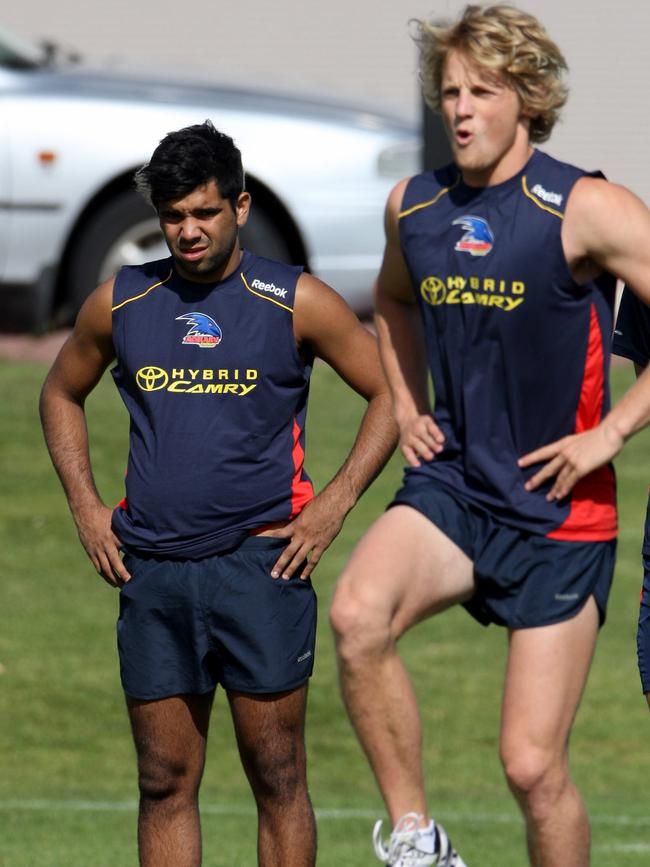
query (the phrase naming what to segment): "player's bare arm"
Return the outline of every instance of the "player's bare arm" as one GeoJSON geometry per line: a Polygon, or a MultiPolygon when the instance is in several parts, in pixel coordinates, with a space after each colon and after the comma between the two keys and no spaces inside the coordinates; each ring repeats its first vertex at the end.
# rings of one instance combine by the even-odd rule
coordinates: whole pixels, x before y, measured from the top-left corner
{"type": "MultiPolygon", "coordinates": [[[[650,251],[645,240],[650,229],[650,213],[642,201],[628,190],[600,179],[583,178],[576,185],[568,201],[562,235],[566,257],[577,283],[592,279],[602,271],[608,271],[623,280],[646,304],[650,304],[650,251]]],[[[650,422],[650,375],[646,371],[596,428],[580,434],[569,436],[529,453],[520,460],[520,466],[527,467],[540,462],[545,464],[527,483],[527,490],[534,490],[549,480],[555,480],[547,495],[548,500],[561,499],[569,493],[578,480],[616,456],[627,439],[650,422]]]]}
{"type": "Polygon", "coordinates": [[[311,275],[302,274],[297,285],[294,318],[294,329],[298,345],[305,353],[326,361],[345,382],[368,402],[358,433],[350,453],[334,477],[294,520],[273,534],[292,539],[275,565],[272,573],[274,577],[289,578],[308,556],[308,562],[301,574],[302,579],[308,577],[316,566],[323,553],[337,535],[347,514],[384,466],[395,447],[397,431],[391,412],[390,397],[379,358],[376,340],[360,322],[341,297],[328,286],[311,275]]]}
{"type": "Polygon", "coordinates": [[[97,572],[112,586],[121,586],[130,577],[121,560],[118,540],[111,528],[112,510],[103,503],[97,491],[90,462],[86,421],[84,409],[85,401],[114,357],[111,335],[111,305],[113,280],[100,285],[88,299],[80,312],[73,332],[62,348],[47,377],[41,393],[40,410],[46,442],[55,468],[61,480],[82,543],[97,572]]]}
{"type": "Polygon", "coordinates": [[[420,466],[420,458],[429,461],[443,449],[444,437],[433,418],[429,398],[425,342],[419,314],[413,294],[410,277],[401,249],[399,237],[399,215],[407,179],[395,186],[388,199],[385,212],[385,226],[386,242],[383,261],[375,287],[376,325],[382,363],[390,386],[394,412],[400,431],[400,448],[410,466],[420,466]]]}

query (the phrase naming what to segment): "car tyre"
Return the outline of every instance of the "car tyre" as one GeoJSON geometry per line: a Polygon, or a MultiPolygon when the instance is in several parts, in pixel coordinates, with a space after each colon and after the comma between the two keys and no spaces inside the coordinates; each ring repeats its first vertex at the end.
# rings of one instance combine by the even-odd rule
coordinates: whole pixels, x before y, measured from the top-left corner
{"type": "Polygon", "coordinates": [[[86,298],[95,287],[115,274],[123,265],[139,263],[164,257],[168,252],[160,231],[155,212],[136,191],[128,190],[117,195],[87,219],[74,241],[66,285],[66,306],[74,316],[86,298]]]}
{"type": "Polygon", "coordinates": [[[261,256],[287,263],[292,265],[292,259],[289,247],[284,237],[269,214],[253,204],[247,223],[240,232],[240,238],[242,246],[261,256]]]}

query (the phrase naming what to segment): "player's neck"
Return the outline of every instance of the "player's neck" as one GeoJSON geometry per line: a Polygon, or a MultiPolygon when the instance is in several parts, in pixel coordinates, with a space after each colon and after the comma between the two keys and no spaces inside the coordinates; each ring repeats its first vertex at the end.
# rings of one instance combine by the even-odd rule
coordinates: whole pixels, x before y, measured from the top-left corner
{"type": "Polygon", "coordinates": [[[523,170],[533,153],[533,149],[527,136],[516,139],[512,146],[494,162],[485,166],[459,166],[463,181],[468,187],[490,187],[503,183],[516,176],[523,170]]]}
{"type": "Polygon", "coordinates": [[[199,284],[210,284],[222,282],[232,275],[240,266],[243,256],[243,250],[239,245],[239,240],[226,260],[213,269],[205,272],[195,272],[185,269],[182,264],[176,257],[174,260],[174,267],[179,276],[188,282],[199,284]]]}

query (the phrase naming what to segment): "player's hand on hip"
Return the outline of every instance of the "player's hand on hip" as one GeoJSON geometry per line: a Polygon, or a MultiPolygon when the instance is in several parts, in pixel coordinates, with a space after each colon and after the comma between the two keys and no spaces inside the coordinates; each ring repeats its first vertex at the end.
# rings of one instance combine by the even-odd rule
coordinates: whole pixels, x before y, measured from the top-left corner
{"type": "Polygon", "coordinates": [[[309,577],[320,560],[321,556],[339,532],[348,510],[341,508],[334,497],[325,489],[305,506],[299,515],[284,527],[267,534],[277,537],[289,539],[289,543],[273,566],[271,573],[272,577],[288,580],[304,562],[299,578],[305,579],[309,577]]]}
{"type": "Polygon", "coordinates": [[[111,526],[112,516],[112,510],[102,504],[76,516],[77,528],[81,542],[98,574],[110,585],[114,587],[122,587],[131,577],[124,565],[120,553],[120,541],[113,531],[111,526]]]}
{"type": "Polygon", "coordinates": [[[429,413],[412,417],[407,421],[400,423],[400,448],[405,458],[410,466],[417,467],[421,465],[421,460],[430,461],[443,450],[445,440],[444,435],[429,413]]]}
{"type": "Polygon", "coordinates": [[[596,469],[610,462],[621,449],[624,441],[621,435],[609,425],[602,423],[596,427],[582,433],[568,436],[540,448],[520,458],[518,464],[522,469],[544,461],[544,466],[524,484],[527,491],[535,490],[545,483],[554,480],[546,496],[546,501],[561,500],[568,495],[578,481],[596,469]]]}

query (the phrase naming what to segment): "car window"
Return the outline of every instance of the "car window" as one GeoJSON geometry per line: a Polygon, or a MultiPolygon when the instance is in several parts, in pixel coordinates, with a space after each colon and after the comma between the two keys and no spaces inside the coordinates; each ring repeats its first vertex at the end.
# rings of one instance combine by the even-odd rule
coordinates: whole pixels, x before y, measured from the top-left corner
{"type": "Polygon", "coordinates": [[[45,49],[32,44],[13,35],[0,30],[0,67],[7,69],[35,69],[47,64],[49,52],[45,49]]]}

